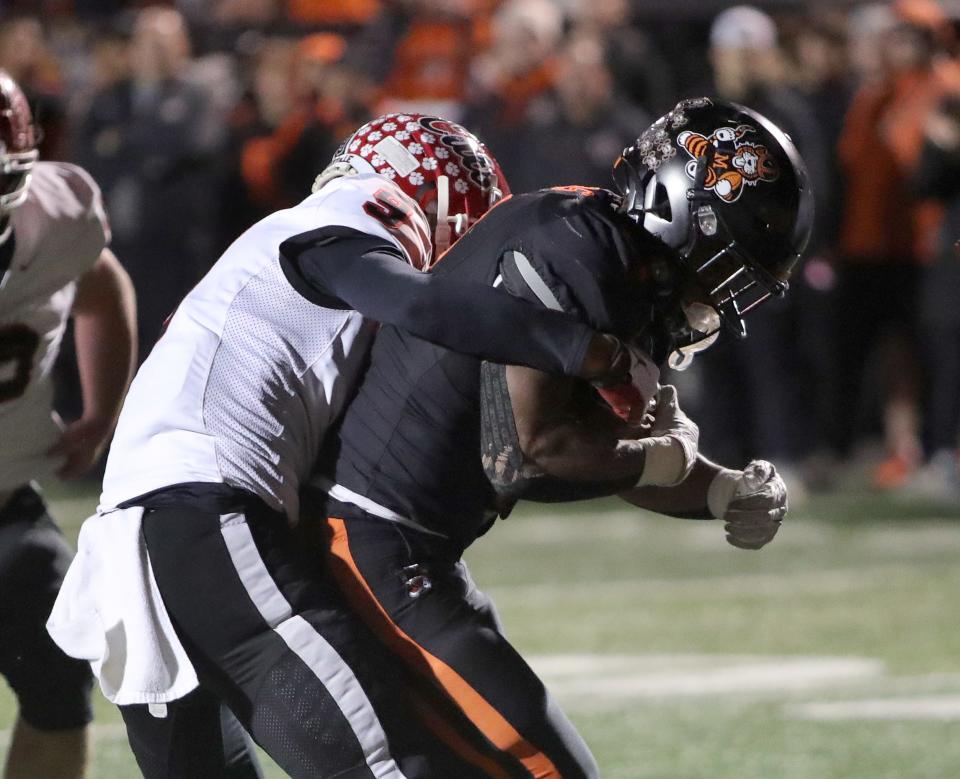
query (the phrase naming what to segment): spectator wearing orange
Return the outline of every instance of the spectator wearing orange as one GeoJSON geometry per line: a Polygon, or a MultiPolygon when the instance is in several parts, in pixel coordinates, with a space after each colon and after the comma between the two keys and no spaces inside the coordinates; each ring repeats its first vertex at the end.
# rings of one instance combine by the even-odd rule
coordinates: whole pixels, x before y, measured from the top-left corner
{"type": "Polygon", "coordinates": [[[285,4],[287,17],[291,21],[306,27],[358,26],[368,23],[380,9],[381,3],[377,0],[286,0],[285,4]]]}
{"type": "Polygon", "coordinates": [[[518,191],[527,191],[574,182],[579,185],[607,187],[610,180],[609,160],[619,155],[625,144],[653,120],[647,113],[620,94],[608,64],[603,39],[589,33],[577,33],[563,46],[558,63],[558,78],[552,89],[538,101],[537,109],[522,126],[516,129],[506,152],[511,160],[510,174],[511,186],[518,191]]]}
{"type": "Polygon", "coordinates": [[[397,111],[425,112],[460,120],[465,99],[472,53],[482,47],[488,32],[487,27],[493,0],[404,0],[393,9],[395,41],[389,67],[386,71],[376,112],[397,111]]]}
{"type": "Polygon", "coordinates": [[[475,57],[471,65],[464,122],[476,131],[495,152],[508,178],[526,165],[524,150],[514,141],[533,118],[548,110],[553,97],[552,91],[557,81],[564,35],[564,17],[558,5],[550,0],[507,0],[497,10],[491,21],[489,45],[475,57]]]}
{"type": "Polygon", "coordinates": [[[318,161],[331,157],[343,132],[345,107],[339,92],[335,95],[332,86],[343,83],[331,78],[331,73],[344,56],[346,41],[335,33],[316,33],[301,40],[295,48],[290,66],[288,87],[294,98],[289,111],[270,134],[252,138],[245,144],[242,153],[242,172],[245,185],[253,200],[267,212],[293,205],[308,194],[318,161]]]}
{"type": "Polygon", "coordinates": [[[550,90],[556,80],[560,45],[563,39],[564,17],[558,6],[550,0],[507,0],[494,15],[491,26],[491,41],[487,50],[474,59],[471,69],[471,101],[473,110],[502,128],[516,128],[525,121],[534,101],[550,90]]]}
{"type": "Polygon", "coordinates": [[[921,460],[919,408],[920,370],[917,359],[916,314],[920,264],[931,256],[941,209],[932,203],[918,200],[907,185],[918,164],[927,119],[945,95],[960,91],[960,77],[956,65],[941,56],[950,29],[945,16],[933,0],[903,0],[895,4],[896,23],[881,37],[882,78],[864,85],[854,97],[838,147],[846,185],[840,235],[838,320],[840,402],[836,444],[839,451],[847,454],[853,442],[867,358],[882,336],[886,336],[884,370],[879,383],[882,389],[884,435],[888,458],[874,473],[875,486],[887,488],[900,487],[921,460]]]}
{"type": "MultiPolygon", "coordinates": [[[[228,117],[227,140],[222,159],[224,168],[221,195],[217,198],[218,210],[218,225],[217,248],[222,251],[241,233],[254,223],[271,212],[272,199],[262,197],[262,191],[251,190],[244,175],[244,153],[248,144],[254,139],[270,137],[293,109],[295,99],[290,86],[296,52],[296,41],[285,37],[269,36],[260,39],[240,62],[243,86],[241,96],[228,117]]],[[[268,168],[267,179],[273,181],[268,168]]]]}

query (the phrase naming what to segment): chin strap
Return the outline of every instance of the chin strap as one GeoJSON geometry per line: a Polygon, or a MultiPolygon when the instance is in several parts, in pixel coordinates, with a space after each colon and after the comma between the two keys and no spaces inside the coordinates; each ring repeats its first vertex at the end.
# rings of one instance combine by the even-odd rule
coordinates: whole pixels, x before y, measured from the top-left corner
{"type": "Polygon", "coordinates": [[[719,335],[719,330],[706,337],[692,344],[678,348],[668,356],[668,364],[671,369],[679,371],[686,370],[692,362],[696,354],[709,348],[717,339],[719,335]]]}
{"type": "Polygon", "coordinates": [[[436,225],[434,238],[435,258],[439,256],[448,249],[451,243],[451,231],[448,218],[449,208],[449,181],[447,176],[441,175],[437,177],[436,185],[437,203],[436,225]]]}
{"type": "Polygon", "coordinates": [[[436,226],[434,238],[435,258],[439,258],[451,245],[455,237],[466,231],[468,218],[465,213],[449,215],[449,178],[444,175],[438,175],[436,182],[437,204],[436,226]]]}
{"type": "Polygon", "coordinates": [[[39,157],[38,149],[31,149],[26,151],[9,153],[4,156],[0,165],[1,171],[4,175],[23,174],[23,179],[13,191],[0,195],[0,212],[7,213],[22,204],[26,199],[33,168],[39,157]]]}
{"type": "Polygon", "coordinates": [[[708,348],[718,339],[721,325],[720,317],[714,308],[705,304],[694,302],[683,306],[684,313],[690,330],[705,335],[695,342],[678,348],[669,355],[668,362],[669,367],[675,370],[682,371],[688,368],[696,354],[708,348]]]}

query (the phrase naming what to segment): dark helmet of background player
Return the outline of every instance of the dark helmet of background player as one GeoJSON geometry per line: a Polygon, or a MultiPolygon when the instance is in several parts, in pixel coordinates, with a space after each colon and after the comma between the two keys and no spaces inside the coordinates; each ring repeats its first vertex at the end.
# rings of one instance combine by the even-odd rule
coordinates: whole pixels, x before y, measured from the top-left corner
{"type": "Polygon", "coordinates": [[[0,218],[22,203],[26,196],[30,173],[37,159],[36,135],[28,102],[20,87],[5,70],[0,70],[0,218]]]}
{"type": "Polygon", "coordinates": [[[701,288],[728,328],[742,337],[747,333],[743,316],[772,295],[784,295],[789,278],[808,241],[813,221],[813,199],[805,166],[790,137],[759,113],[736,104],[706,98],[686,99],[652,125],[615,161],[613,175],[623,199],[621,209],[676,253],[681,271],[701,288]]]}

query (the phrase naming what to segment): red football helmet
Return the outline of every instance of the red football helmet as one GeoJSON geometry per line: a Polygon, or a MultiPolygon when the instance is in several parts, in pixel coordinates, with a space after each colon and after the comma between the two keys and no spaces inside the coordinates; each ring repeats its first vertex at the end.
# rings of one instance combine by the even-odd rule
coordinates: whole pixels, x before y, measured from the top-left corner
{"type": "Polygon", "coordinates": [[[5,70],[0,70],[0,218],[21,204],[26,197],[31,171],[37,159],[36,136],[28,101],[19,86],[5,70]]]}
{"type": "Polygon", "coordinates": [[[434,227],[434,261],[474,222],[510,190],[497,160],[475,136],[459,124],[436,117],[417,114],[386,114],[370,121],[355,132],[341,145],[327,169],[319,176],[314,186],[314,192],[335,177],[354,173],[373,172],[390,179],[419,204],[434,227]]]}

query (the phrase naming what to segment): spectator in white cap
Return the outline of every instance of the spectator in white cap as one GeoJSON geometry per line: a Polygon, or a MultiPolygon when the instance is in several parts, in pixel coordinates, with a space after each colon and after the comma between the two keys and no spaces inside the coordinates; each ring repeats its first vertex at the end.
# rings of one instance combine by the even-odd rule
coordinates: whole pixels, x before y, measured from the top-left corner
{"type": "MultiPolygon", "coordinates": [[[[719,386],[732,382],[743,388],[739,395],[701,409],[701,436],[711,452],[736,462],[755,449],[785,465],[785,477],[792,483],[793,495],[802,495],[797,466],[809,453],[811,428],[805,430],[799,420],[810,420],[809,397],[801,395],[796,388],[806,386],[801,377],[817,372],[814,364],[805,360],[805,344],[799,344],[794,323],[796,301],[784,300],[773,303],[757,314],[760,320],[747,340],[719,344],[702,361],[705,386],[719,386]],[[797,359],[785,362],[778,356],[786,353],[797,354],[797,359]],[[749,421],[736,427],[729,422],[734,419],[749,421]]],[[[717,15],[710,30],[710,60],[713,70],[714,92],[719,98],[747,105],[771,119],[793,137],[807,164],[815,197],[826,190],[827,156],[822,134],[803,95],[789,83],[778,43],[777,25],[769,15],[749,5],[727,8],[717,15]]]]}
{"type": "Polygon", "coordinates": [[[779,80],[782,70],[777,44],[777,30],[774,22],[769,15],[754,7],[743,5],[730,8],[722,12],[715,18],[710,31],[710,58],[718,93],[725,98],[741,102],[745,102],[755,78],[779,80]]]}

